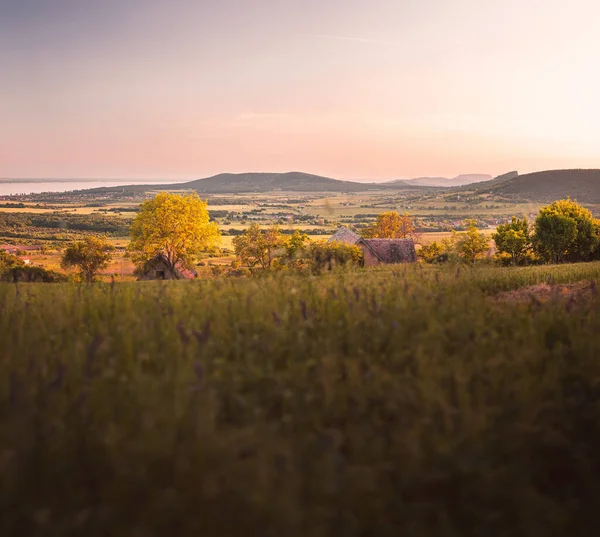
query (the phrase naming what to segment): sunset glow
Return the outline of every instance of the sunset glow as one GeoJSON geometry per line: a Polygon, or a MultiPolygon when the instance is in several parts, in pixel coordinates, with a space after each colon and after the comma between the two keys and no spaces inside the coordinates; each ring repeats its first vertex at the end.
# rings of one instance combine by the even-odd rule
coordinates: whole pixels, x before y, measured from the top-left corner
{"type": "Polygon", "coordinates": [[[600,72],[598,68],[600,5],[596,0],[413,1],[383,0],[308,0],[301,2],[282,0],[0,0],[0,177],[197,178],[224,172],[300,170],[344,179],[375,180],[468,173],[524,172],[557,168],[600,168],[600,72]]]}

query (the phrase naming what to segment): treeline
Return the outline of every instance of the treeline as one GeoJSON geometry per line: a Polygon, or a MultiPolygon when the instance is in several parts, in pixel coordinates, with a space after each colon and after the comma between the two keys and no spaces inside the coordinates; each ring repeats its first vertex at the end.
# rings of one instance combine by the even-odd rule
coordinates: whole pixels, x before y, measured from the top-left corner
{"type": "MultiPolygon", "coordinates": [[[[497,251],[493,259],[503,265],[530,265],[548,263],[572,263],[600,260],[600,220],[594,218],[590,211],[571,199],[556,201],[540,210],[533,223],[526,218],[512,217],[511,221],[500,225],[492,236],[497,251]]],[[[418,253],[422,261],[434,263],[456,260],[466,261],[473,263],[487,257],[490,251],[490,239],[478,231],[476,221],[470,221],[467,232],[459,234],[455,232],[449,238],[423,246],[418,253]]]]}
{"type": "Polygon", "coordinates": [[[89,215],[54,213],[41,214],[37,213],[0,213],[0,233],[5,236],[21,236],[25,232],[31,231],[34,233],[45,230],[58,230],[65,231],[69,230],[107,234],[113,236],[128,236],[131,220],[112,216],[95,214],[89,215]]]}
{"type": "MultiPolygon", "coordinates": [[[[293,235],[297,231],[303,234],[318,235],[330,236],[332,233],[331,229],[294,229],[282,228],[278,231],[284,235],[293,235]]],[[[221,235],[226,236],[237,236],[244,235],[247,229],[225,229],[221,231],[221,235]]]]}

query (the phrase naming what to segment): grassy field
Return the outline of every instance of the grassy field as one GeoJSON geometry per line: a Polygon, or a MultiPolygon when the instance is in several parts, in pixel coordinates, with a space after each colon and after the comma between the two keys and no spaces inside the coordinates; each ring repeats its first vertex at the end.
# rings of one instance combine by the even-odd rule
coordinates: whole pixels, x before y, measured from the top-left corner
{"type": "Polygon", "coordinates": [[[0,536],[262,536],[311,537],[336,536],[594,536],[600,485],[598,446],[600,442],[600,304],[594,282],[600,279],[600,263],[517,269],[402,266],[314,277],[286,276],[233,280],[99,284],[0,285],[0,536]],[[498,293],[541,283],[578,282],[587,290],[584,298],[510,303],[498,298],[498,293]]]}

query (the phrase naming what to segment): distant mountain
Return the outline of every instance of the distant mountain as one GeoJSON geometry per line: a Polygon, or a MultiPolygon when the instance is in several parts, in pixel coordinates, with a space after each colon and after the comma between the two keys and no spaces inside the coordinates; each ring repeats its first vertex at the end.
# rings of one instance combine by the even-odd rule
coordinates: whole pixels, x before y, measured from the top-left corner
{"type": "Polygon", "coordinates": [[[546,203],[569,196],[583,203],[600,204],[600,170],[594,169],[576,169],[572,170],[552,170],[519,175],[515,171],[477,186],[477,193],[491,193],[512,198],[534,202],[546,203]]]}
{"type": "MultiPolygon", "coordinates": [[[[374,183],[360,183],[349,181],[345,181],[299,172],[289,172],[287,173],[261,173],[221,174],[211,177],[177,185],[170,185],[170,189],[177,188],[191,189],[205,193],[228,193],[290,191],[317,192],[354,192],[382,188],[374,183]]],[[[398,186],[407,186],[399,184],[398,186]]]]}
{"type": "Polygon", "coordinates": [[[139,192],[147,190],[194,190],[202,194],[247,193],[262,193],[282,191],[305,192],[356,192],[374,190],[413,188],[417,185],[409,185],[402,181],[382,184],[378,183],[361,183],[350,181],[345,181],[299,172],[289,172],[285,173],[246,173],[236,174],[224,173],[211,177],[182,183],[159,185],[155,184],[147,185],[132,185],[94,189],[90,192],[139,192]]]}
{"type": "Polygon", "coordinates": [[[422,177],[405,180],[392,181],[392,182],[386,184],[394,184],[403,183],[407,185],[414,186],[443,187],[448,188],[492,180],[492,175],[482,174],[462,174],[453,178],[437,177],[422,177]]]}

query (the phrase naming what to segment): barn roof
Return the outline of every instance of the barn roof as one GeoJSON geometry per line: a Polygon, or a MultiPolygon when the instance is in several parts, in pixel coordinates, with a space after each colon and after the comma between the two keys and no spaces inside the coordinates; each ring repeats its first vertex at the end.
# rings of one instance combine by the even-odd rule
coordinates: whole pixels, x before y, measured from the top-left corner
{"type": "Polygon", "coordinates": [[[412,239],[361,239],[361,243],[365,245],[381,262],[390,264],[399,263],[416,262],[417,258],[414,243],[412,239]]]}
{"type": "Polygon", "coordinates": [[[360,240],[360,236],[351,230],[347,227],[341,226],[328,240],[327,242],[339,242],[351,244],[357,244],[360,240]]]}

